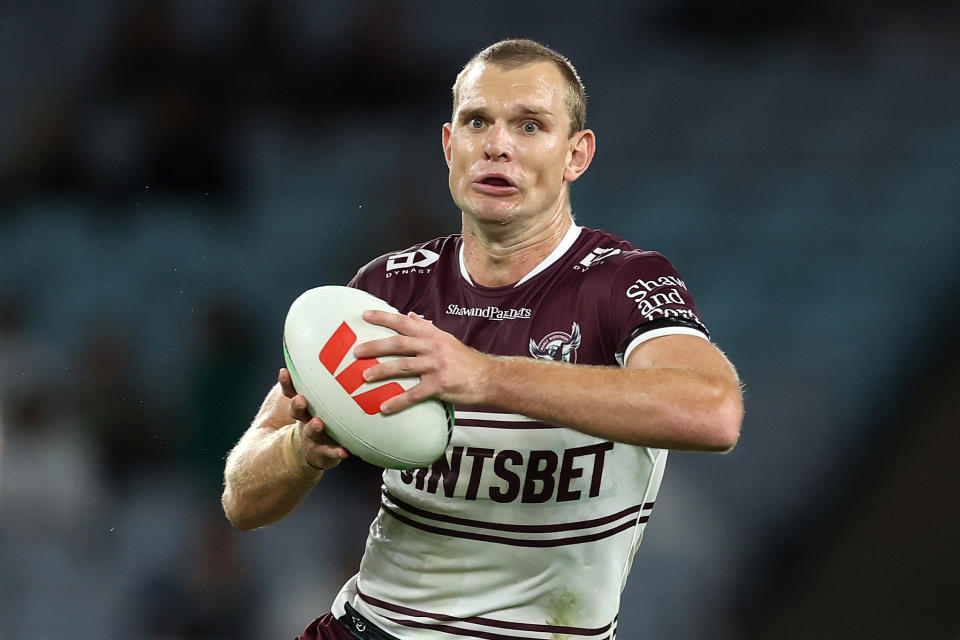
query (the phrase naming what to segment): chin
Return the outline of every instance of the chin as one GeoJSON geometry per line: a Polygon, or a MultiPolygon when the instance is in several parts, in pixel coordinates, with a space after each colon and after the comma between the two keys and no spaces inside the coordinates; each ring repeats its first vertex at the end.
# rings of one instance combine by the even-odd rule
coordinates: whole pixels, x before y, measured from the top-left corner
{"type": "Polygon", "coordinates": [[[470,212],[471,217],[481,221],[496,222],[506,222],[515,217],[518,213],[520,207],[520,203],[517,199],[505,200],[498,200],[490,198],[481,198],[468,201],[468,207],[462,210],[470,212]]]}
{"type": "Polygon", "coordinates": [[[515,209],[508,210],[500,208],[493,210],[486,208],[478,211],[476,210],[470,215],[476,220],[481,223],[504,225],[515,219],[517,213],[515,209]]]}

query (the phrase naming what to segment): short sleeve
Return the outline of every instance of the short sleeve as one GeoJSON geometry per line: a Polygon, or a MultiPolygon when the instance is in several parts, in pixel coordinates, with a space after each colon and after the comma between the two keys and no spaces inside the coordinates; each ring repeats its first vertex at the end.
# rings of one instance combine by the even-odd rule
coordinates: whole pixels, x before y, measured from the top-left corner
{"type": "Polygon", "coordinates": [[[419,269],[424,272],[428,273],[423,262],[430,260],[428,267],[434,264],[440,255],[419,245],[403,252],[395,252],[382,255],[363,266],[350,281],[347,286],[363,290],[395,307],[401,314],[413,310],[418,296],[417,279],[406,277],[398,277],[413,269],[419,269]],[[420,257],[419,264],[413,259],[420,257]]]}
{"type": "Polygon", "coordinates": [[[364,276],[367,269],[369,265],[360,269],[348,283],[346,286],[362,290],[366,290],[367,288],[364,284],[364,276]]]}
{"type": "Polygon", "coordinates": [[[383,255],[369,262],[358,270],[347,286],[362,290],[381,298],[385,298],[387,291],[384,275],[384,266],[387,256],[383,255]]]}
{"type": "Polygon", "coordinates": [[[633,349],[647,340],[666,335],[684,334],[698,336],[709,340],[709,333],[701,318],[688,286],[671,263],[658,252],[634,251],[625,254],[620,262],[610,293],[610,306],[617,347],[616,359],[623,366],[633,349]]]}

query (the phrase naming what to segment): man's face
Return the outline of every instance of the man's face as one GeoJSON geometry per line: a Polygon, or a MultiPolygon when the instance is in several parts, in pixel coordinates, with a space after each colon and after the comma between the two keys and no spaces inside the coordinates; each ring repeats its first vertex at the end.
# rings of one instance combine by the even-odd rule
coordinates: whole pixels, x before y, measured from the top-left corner
{"type": "Polygon", "coordinates": [[[564,181],[573,181],[580,173],[570,174],[571,151],[578,136],[569,137],[570,122],[566,102],[566,83],[562,74],[552,62],[540,62],[513,69],[504,69],[494,64],[476,64],[464,78],[461,85],[460,102],[451,122],[443,127],[443,146],[449,169],[449,187],[454,200],[464,214],[480,221],[506,223],[520,216],[527,218],[551,214],[564,205],[564,181]]]}

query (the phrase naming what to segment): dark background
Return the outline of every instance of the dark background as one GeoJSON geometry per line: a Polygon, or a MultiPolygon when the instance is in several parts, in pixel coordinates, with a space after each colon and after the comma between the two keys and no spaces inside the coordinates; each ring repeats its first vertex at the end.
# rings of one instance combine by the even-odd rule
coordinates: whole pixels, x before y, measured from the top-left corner
{"type": "Polygon", "coordinates": [[[589,92],[588,123],[599,135],[597,160],[572,191],[577,220],[667,254],[685,277],[717,342],[736,363],[746,384],[747,415],[740,444],[729,456],[674,453],[622,602],[618,638],[668,640],[710,638],[959,638],[958,473],[952,470],[958,442],[960,243],[960,12],[954,2],[762,2],[758,0],[649,0],[637,3],[495,2],[468,5],[380,0],[347,3],[177,0],[33,0],[0,7],[0,638],[289,639],[324,610],[355,566],[378,501],[376,469],[354,460],[329,475],[293,517],[258,532],[230,530],[219,507],[223,457],[248,424],[282,363],[280,336],[287,305],[307,287],[345,283],[360,265],[383,252],[459,230],[459,213],[449,200],[439,130],[450,114],[449,86],[468,56],[500,37],[532,36],[573,58],[589,92]]]}

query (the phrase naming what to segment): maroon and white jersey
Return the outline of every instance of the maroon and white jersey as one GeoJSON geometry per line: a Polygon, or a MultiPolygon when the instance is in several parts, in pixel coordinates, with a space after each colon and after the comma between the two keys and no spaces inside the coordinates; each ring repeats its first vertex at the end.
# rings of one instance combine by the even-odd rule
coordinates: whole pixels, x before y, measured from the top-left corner
{"type": "MultiPolygon", "coordinates": [[[[447,639],[455,637],[601,640],[614,638],[620,595],[657,495],[667,455],[665,450],[616,443],[491,407],[457,407],[455,426],[446,455],[427,469],[383,472],[382,508],[371,527],[359,573],[344,586],[333,605],[334,615],[343,615],[345,601],[387,631],[401,638],[447,639]]],[[[492,288],[475,285],[464,267],[461,236],[451,235],[376,259],[361,269],[351,284],[387,301],[403,313],[414,311],[481,352],[592,365],[623,366],[633,348],[645,340],[674,333],[709,337],[686,285],[666,258],[657,253],[638,250],[626,241],[601,231],[573,226],[555,251],[516,285],[492,288]]]]}

